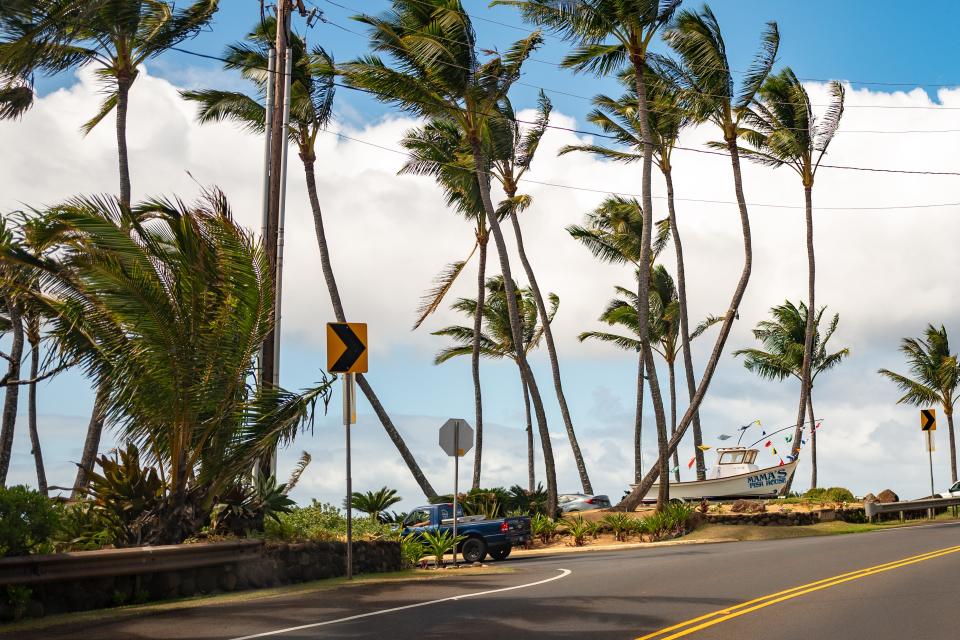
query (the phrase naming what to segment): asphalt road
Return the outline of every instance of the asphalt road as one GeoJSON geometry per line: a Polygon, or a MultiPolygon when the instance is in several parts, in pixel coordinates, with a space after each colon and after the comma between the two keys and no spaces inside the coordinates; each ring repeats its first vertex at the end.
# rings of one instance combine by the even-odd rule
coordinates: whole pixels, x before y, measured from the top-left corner
{"type": "Polygon", "coordinates": [[[764,638],[807,640],[830,638],[885,640],[951,639],[960,637],[956,614],[960,588],[960,525],[943,524],[855,535],[756,542],[691,545],[577,554],[508,561],[511,573],[461,576],[426,582],[380,583],[292,596],[269,597],[142,616],[138,618],[17,633],[18,640],[57,640],[77,638],[104,640],[272,638],[276,640],[378,638],[403,639],[448,638],[456,640],[542,637],[546,638],[667,640],[672,638],[750,640],[764,638]]]}

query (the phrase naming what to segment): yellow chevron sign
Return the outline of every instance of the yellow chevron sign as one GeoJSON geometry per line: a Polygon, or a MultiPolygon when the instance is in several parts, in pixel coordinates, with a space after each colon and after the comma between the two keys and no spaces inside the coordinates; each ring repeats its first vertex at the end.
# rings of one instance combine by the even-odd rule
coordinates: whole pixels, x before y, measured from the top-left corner
{"type": "Polygon", "coordinates": [[[920,413],[921,431],[936,431],[936,409],[922,409],[920,413]]]}

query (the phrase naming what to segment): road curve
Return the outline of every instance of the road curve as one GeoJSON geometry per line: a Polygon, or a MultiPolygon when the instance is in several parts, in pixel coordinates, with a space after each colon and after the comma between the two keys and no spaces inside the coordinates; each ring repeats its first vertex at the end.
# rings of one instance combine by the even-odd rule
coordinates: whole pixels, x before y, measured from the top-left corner
{"type": "Polygon", "coordinates": [[[600,640],[645,638],[649,640],[770,638],[805,640],[834,637],[879,640],[960,638],[953,615],[960,564],[960,525],[939,524],[863,534],[773,541],[677,546],[579,554],[509,561],[513,573],[460,576],[431,581],[370,584],[304,594],[268,597],[151,614],[108,622],[69,625],[16,634],[17,640],[57,640],[76,638],[159,640],[224,640],[264,638],[283,640],[374,638],[407,639],[452,638],[456,640],[541,637],[600,640]]]}

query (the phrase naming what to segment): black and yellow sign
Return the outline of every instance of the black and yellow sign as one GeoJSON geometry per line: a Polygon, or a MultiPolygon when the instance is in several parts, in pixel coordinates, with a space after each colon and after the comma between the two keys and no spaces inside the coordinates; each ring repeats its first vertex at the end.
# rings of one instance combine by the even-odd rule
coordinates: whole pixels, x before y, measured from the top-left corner
{"type": "Polygon", "coordinates": [[[920,413],[921,431],[936,431],[936,409],[922,409],[920,413]]]}
{"type": "Polygon", "coordinates": [[[327,323],[327,370],[332,373],[366,373],[368,369],[367,340],[367,323],[327,323]]]}

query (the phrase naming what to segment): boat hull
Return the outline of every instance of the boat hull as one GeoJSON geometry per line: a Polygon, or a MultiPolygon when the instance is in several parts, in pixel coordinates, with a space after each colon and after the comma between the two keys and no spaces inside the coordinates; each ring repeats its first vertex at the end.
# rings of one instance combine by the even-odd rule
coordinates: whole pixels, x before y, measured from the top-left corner
{"type": "MultiPolygon", "coordinates": [[[[724,478],[674,483],[669,484],[669,499],[693,500],[710,499],[760,498],[773,498],[780,494],[795,472],[797,461],[787,464],[758,470],[724,478]]],[[[644,498],[645,502],[656,501],[659,489],[658,484],[654,484],[644,498]]]]}

